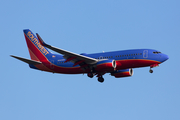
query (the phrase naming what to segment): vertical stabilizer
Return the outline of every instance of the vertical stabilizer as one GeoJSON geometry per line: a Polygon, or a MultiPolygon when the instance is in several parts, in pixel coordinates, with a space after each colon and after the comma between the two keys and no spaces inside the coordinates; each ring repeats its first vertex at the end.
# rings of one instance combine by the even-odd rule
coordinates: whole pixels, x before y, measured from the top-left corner
{"type": "Polygon", "coordinates": [[[33,34],[31,30],[27,29],[23,30],[24,34],[27,44],[31,59],[33,60],[40,61],[46,61],[48,58],[49,57],[51,56],[51,52],[45,47],[41,45],[37,37],[33,34]]]}

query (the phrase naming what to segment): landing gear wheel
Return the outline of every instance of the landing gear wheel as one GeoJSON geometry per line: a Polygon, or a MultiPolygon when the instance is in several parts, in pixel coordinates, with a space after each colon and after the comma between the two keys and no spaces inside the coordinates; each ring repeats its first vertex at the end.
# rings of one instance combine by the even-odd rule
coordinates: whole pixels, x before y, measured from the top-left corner
{"type": "Polygon", "coordinates": [[[153,70],[151,69],[148,71],[151,73],[153,73],[153,70]]]}
{"type": "Polygon", "coordinates": [[[104,78],[101,76],[102,77],[98,77],[98,81],[102,83],[104,82],[104,78]]]}
{"type": "Polygon", "coordinates": [[[88,73],[87,76],[91,78],[93,78],[94,74],[93,76],[93,73],[88,73]]]}

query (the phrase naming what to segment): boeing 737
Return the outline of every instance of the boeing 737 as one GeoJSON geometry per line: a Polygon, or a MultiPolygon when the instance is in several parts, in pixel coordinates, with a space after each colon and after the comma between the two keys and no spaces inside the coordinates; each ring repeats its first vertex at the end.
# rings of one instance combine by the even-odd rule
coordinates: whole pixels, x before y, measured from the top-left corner
{"type": "Polygon", "coordinates": [[[158,66],[169,58],[166,54],[164,54],[157,50],[149,49],[137,49],[118,51],[110,52],[106,52],[91,54],[79,54],[71,52],[55,47],[52,46],[48,44],[43,41],[39,34],[34,35],[31,30],[27,29],[26,29],[24,30],[23,30],[26,41],[31,59],[28,59],[12,55],[11,56],[28,64],[29,64],[30,68],[54,73],[69,74],[87,74],[88,77],[92,78],[95,76],[97,77],[99,82],[104,82],[103,74],[110,73],[110,75],[115,77],[118,78],[132,76],[133,74],[133,68],[146,67],[150,67],[149,73],[153,73],[152,67],[153,68],[158,66]],[[48,49],[49,49],[58,53],[60,54],[55,54],[51,53],[48,49]]]}

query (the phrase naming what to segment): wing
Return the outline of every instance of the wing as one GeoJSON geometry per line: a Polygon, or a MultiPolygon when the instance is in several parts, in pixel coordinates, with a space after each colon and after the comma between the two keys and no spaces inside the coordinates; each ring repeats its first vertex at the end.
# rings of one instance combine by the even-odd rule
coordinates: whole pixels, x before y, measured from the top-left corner
{"type": "Polygon", "coordinates": [[[45,43],[40,36],[36,33],[37,36],[41,44],[46,47],[54,51],[63,55],[65,56],[62,56],[66,59],[65,63],[66,62],[70,61],[74,63],[74,67],[75,66],[82,63],[90,64],[94,64],[98,62],[98,60],[93,58],[78,54],[74,53],[61,49],[54,47],[45,43]]]}

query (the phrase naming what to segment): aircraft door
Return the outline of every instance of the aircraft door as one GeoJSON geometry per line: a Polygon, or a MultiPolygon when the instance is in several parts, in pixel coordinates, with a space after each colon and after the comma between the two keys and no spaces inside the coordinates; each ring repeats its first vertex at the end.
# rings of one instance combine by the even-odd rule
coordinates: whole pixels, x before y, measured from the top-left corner
{"type": "Polygon", "coordinates": [[[144,50],[143,53],[143,58],[148,58],[148,50],[144,50]]]}

